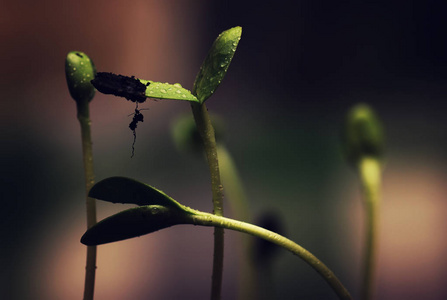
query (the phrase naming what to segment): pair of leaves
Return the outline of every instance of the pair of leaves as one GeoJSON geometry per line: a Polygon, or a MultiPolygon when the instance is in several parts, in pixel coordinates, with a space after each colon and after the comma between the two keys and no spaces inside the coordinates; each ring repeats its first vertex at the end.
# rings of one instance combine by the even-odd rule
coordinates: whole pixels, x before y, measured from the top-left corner
{"type": "Polygon", "coordinates": [[[157,82],[108,73],[100,73],[91,83],[101,92],[107,94],[112,94],[123,97],[134,102],[144,102],[146,97],[159,99],[182,100],[193,102],[201,104],[213,94],[222,81],[227,71],[235,52],[240,39],[242,31],[242,27],[235,27],[221,33],[215,41],[201,67],[194,84],[192,92],[184,88],[179,83],[173,84],[157,82]],[[135,86],[144,88],[142,91],[136,91],[135,86]]]}
{"type": "Polygon", "coordinates": [[[123,177],[112,177],[103,180],[95,184],[89,192],[89,197],[114,203],[137,204],[139,207],[128,209],[104,219],[92,227],[88,229],[81,239],[81,242],[86,245],[98,245],[118,241],[143,235],[178,224],[183,224],[190,223],[188,217],[198,212],[182,205],[161,191],[148,185],[142,183],[135,180],[123,177]]]}

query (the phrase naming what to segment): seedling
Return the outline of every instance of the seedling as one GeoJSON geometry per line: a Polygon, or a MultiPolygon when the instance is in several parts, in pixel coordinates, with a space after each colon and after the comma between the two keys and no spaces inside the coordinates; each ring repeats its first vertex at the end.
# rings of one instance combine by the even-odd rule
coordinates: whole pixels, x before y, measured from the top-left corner
{"type": "Polygon", "coordinates": [[[343,137],[345,153],[347,160],[354,168],[359,175],[361,183],[366,213],[366,244],[364,257],[363,276],[361,298],[366,300],[372,298],[373,290],[375,261],[377,248],[377,240],[379,211],[381,199],[380,193],[381,187],[381,176],[384,147],[384,136],[383,129],[380,122],[371,107],[365,104],[358,104],[351,109],[348,114],[346,119],[343,137]]]}
{"type": "MultiPolygon", "coordinates": [[[[77,109],[77,117],[80,123],[81,129],[83,159],[86,195],[94,183],[93,161],[89,109],[89,103],[93,98],[95,94],[95,90],[90,81],[96,76],[96,69],[93,63],[87,55],[78,51],[71,51],[67,56],[65,63],[65,69],[67,84],[72,98],[76,101],[77,109]]],[[[84,290],[84,300],[92,300],[94,293],[96,266],[96,246],[91,246],[87,248],[87,255],[86,272],[84,290]]],[[[94,199],[86,196],[87,218],[87,229],[96,224],[96,204],[94,199]]]]}
{"type": "Polygon", "coordinates": [[[319,273],[328,283],[340,299],[351,299],[350,295],[332,271],[318,259],[307,250],[290,240],[276,233],[251,224],[192,209],[179,203],[160,190],[131,179],[123,177],[111,177],[98,182],[90,191],[89,196],[101,200],[116,203],[136,204],[138,207],[125,210],[103,220],[87,231],[80,240],[86,245],[97,245],[119,241],[147,234],[179,224],[187,224],[223,228],[247,233],[266,240],[286,249],[301,258],[319,273]]]}

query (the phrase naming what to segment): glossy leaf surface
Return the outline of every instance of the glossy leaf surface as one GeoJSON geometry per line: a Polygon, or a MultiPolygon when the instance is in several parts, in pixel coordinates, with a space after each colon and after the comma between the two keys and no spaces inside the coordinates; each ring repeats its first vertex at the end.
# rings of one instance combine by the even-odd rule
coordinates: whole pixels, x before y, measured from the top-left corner
{"type": "Polygon", "coordinates": [[[226,74],[239,42],[242,32],[242,28],[238,26],[222,32],[217,38],[213,44],[205,60],[204,61],[196,78],[193,89],[193,94],[197,96],[198,100],[202,103],[212,95],[220,84],[226,74]]]}
{"type": "Polygon", "coordinates": [[[169,100],[182,100],[194,102],[200,102],[189,90],[182,87],[179,83],[173,84],[166,83],[156,82],[140,79],[139,80],[144,84],[150,83],[149,84],[146,89],[145,95],[150,98],[164,99],[169,100]]]}

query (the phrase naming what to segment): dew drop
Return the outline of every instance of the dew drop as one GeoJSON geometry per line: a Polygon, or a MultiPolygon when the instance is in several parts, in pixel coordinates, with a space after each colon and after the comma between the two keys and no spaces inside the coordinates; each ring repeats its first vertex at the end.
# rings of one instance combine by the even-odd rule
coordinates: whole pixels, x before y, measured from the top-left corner
{"type": "Polygon", "coordinates": [[[162,93],[166,93],[168,92],[164,89],[161,89],[160,92],[162,93]]]}

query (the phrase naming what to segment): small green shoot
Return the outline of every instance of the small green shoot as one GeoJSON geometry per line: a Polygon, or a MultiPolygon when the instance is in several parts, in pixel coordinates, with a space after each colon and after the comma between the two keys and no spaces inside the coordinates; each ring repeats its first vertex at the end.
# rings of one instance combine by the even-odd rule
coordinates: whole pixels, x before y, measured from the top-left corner
{"type": "MultiPolygon", "coordinates": [[[[65,69],[67,84],[72,98],[76,101],[77,111],[77,117],[81,127],[82,146],[86,196],[87,220],[87,229],[96,224],[96,204],[95,200],[87,195],[94,183],[93,157],[92,150],[92,145],[89,110],[89,103],[95,95],[95,90],[90,81],[95,77],[96,70],[92,60],[84,53],[77,51],[68,52],[65,63],[65,69]]],[[[84,290],[84,300],[93,300],[94,294],[96,267],[96,246],[89,246],[87,249],[87,255],[86,270],[84,290]]]]}
{"type": "MultiPolygon", "coordinates": [[[[212,95],[221,82],[227,71],[235,52],[241,36],[242,31],[242,27],[235,27],[221,33],[214,42],[196,78],[193,88],[193,94],[199,99],[199,103],[192,103],[191,107],[198,131],[204,144],[204,148],[210,172],[212,192],[213,208],[213,213],[219,216],[223,216],[223,187],[221,182],[217,149],[214,130],[206,107],[204,101],[212,95]]],[[[211,297],[212,300],[219,300],[221,296],[223,272],[224,240],[224,232],[222,228],[215,227],[214,232],[214,248],[211,297]]]]}
{"type": "Polygon", "coordinates": [[[113,177],[102,181],[93,187],[90,196],[96,195],[104,201],[126,203],[149,203],[149,205],[128,209],[104,219],[91,228],[87,230],[80,241],[87,245],[96,245],[118,241],[143,235],[178,224],[187,224],[219,227],[250,234],[274,243],[300,257],[319,273],[328,283],[340,299],[351,299],[349,293],[331,270],[307,250],[287,238],[265,229],[251,224],[195,210],[182,205],[164,193],[152,187],[124,177],[113,177]],[[116,195],[123,195],[131,198],[118,200],[116,195]]]}
{"type": "Polygon", "coordinates": [[[372,298],[373,291],[374,273],[376,258],[378,234],[378,228],[381,197],[381,176],[384,147],[384,137],[382,125],[373,110],[367,104],[359,104],[351,108],[346,118],[343,135],[344,147],[347,161],[355,168],[359,175],[361,183],[366,212],[366,234],[361,299],[367,300],[372,298]]]}

